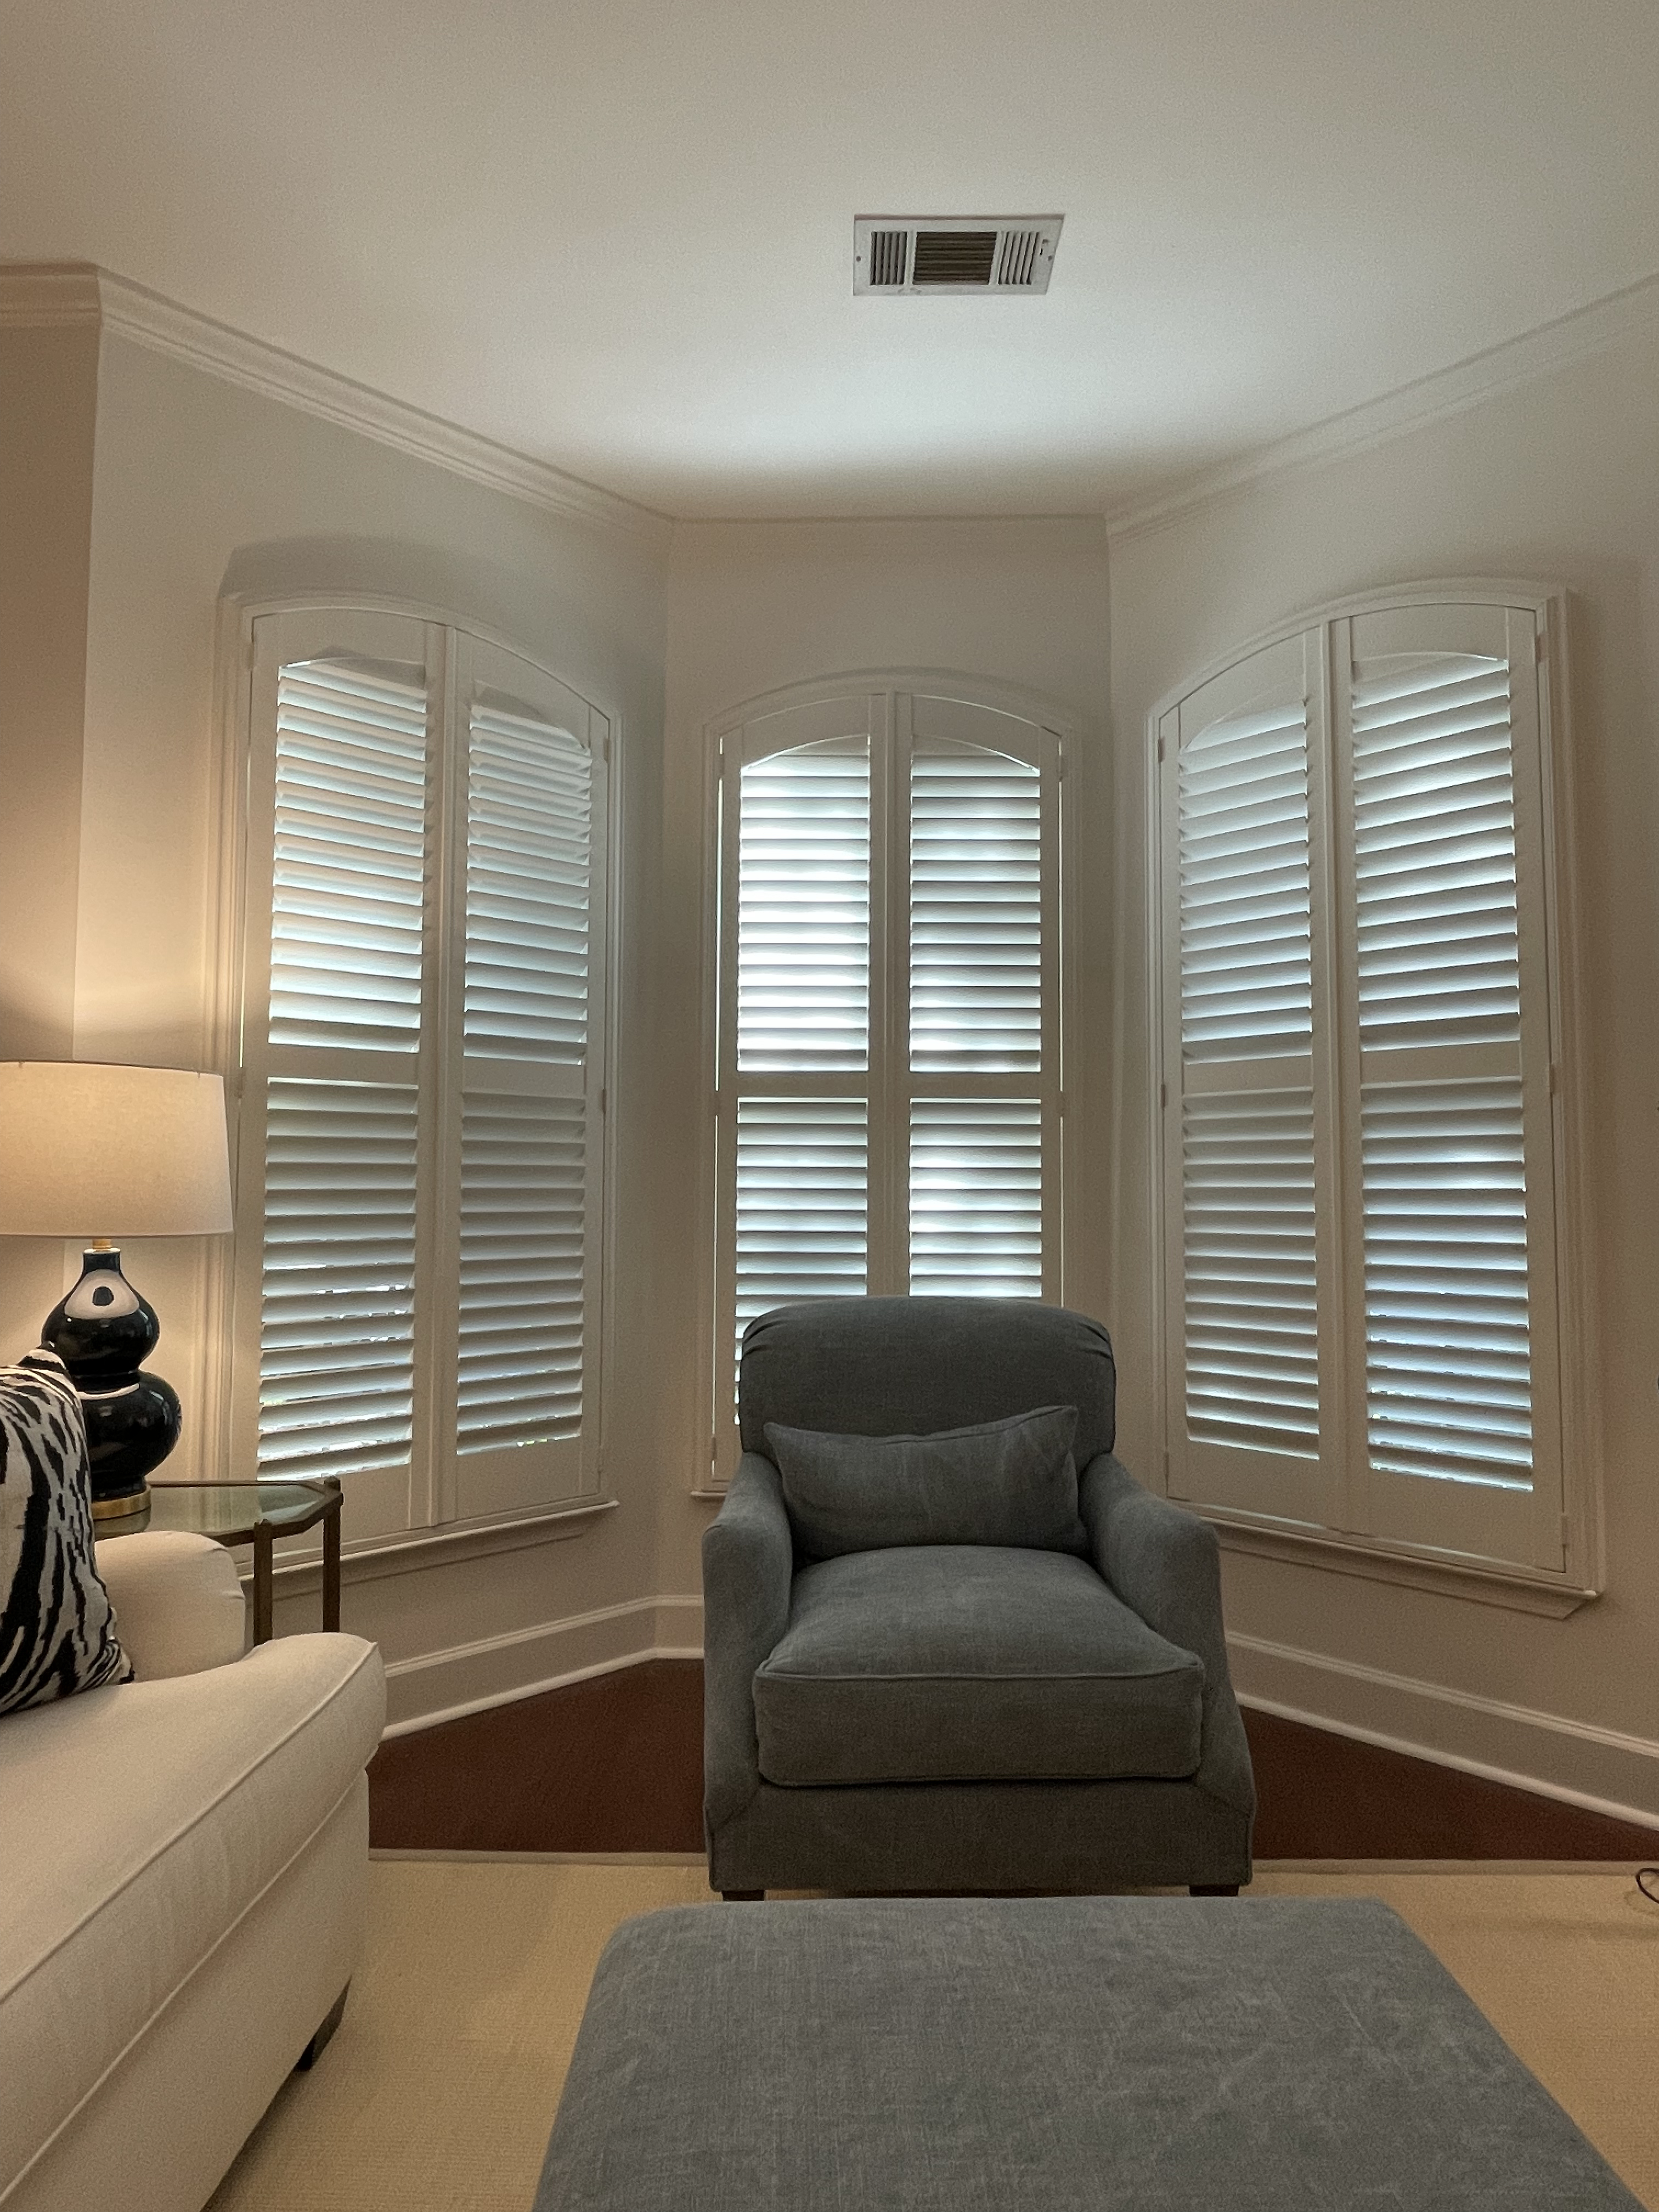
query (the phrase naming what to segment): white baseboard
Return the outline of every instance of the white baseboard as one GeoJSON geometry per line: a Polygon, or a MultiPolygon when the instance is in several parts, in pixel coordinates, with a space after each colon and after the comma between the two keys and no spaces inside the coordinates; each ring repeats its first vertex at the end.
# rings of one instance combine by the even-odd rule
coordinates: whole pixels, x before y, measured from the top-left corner
{"type": "Polygon", "coordinates": [[[397,1736],[653,1658],[700,1658],[702,1655],[702,1598],[672,1595],[642,1599],[387,1664],[387,1736],[397,1736]]]}
{"type": "MultiPolygon", "coordinates": [[[[1659,1826],[1659,1743],[1249,1636],[1231,1635],[1228,1644],[1240,1702],[1264,1711],[1635,1823],[1659,1826]]],[[[702,1650],[702,1601],[697,1595],[669,1595],[635,1601],[388,1665],[388,1736],[397,1736],[653,1658],[698,1659],[702,1650]]]]}
{"type": "Polygon", "coordinates": [[[1659,1742],[1243,1635],[1228,1636],[1236,1691],[1245,1705],[1626,1820],[1659,1826],[1659,1742]]]}

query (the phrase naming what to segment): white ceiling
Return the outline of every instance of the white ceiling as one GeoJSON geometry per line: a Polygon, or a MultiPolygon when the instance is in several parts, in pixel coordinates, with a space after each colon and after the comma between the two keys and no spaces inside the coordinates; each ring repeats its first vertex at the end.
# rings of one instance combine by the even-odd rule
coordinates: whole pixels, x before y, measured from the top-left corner
{"type": "Polygon", "coordinates": [[[1128,501],[1505,339],[1649,275],[1659,262],[1659,9],[1650,0],[9,0],[0,112],[0,257],[91,260],[242,330],[666,513],[688,515],[1098,512],[1128,501]],[[852,298],[851,226],[855,213],[1058,211],[1067,220],[1046,298],[852,298]]]}

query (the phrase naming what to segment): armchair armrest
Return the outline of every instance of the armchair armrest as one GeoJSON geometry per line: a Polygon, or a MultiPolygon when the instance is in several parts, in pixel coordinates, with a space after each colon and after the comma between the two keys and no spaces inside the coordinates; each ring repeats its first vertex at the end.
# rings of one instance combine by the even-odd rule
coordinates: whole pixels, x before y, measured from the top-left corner
{"type": "Polygon", "coordinates": [[[1109,1453],[1091,1461],[1080,1480],[1079,1506],[1097,1570],[1123,1601],[1160,1636],[1199,1656],[1205,1668],[1202,1754],[1195,1780],[1207,1791],[1252,1815],[1256,1796],[1248,1743],[1231,1681],[1221,1602],[1218,1540],[1213,1528],[1192,1512],[1146,1490],[1109,1453]]]}
{"type": "Polygon", "coordinates": [[[705,1811],[711,1832],[743,1810],[761,1786],[752,1686],[755,1672],[781,1638],[787,1625],[793,1569],[793,1541],[776,1466],[762,1454],[745,1453],[718,1515],[702,1537],[705,1668],[705,1811]]]}
{"type": "Polygon", "coordinates": [[[241,1658],[246,1643],[246,1606],[231,1552],[206,1535],[179,1531],[146,1531],[96,1543],[94,1560],[115,1611],[115,1629],[140,1680],[155,1680],[200,1672],[241,1658]]]}

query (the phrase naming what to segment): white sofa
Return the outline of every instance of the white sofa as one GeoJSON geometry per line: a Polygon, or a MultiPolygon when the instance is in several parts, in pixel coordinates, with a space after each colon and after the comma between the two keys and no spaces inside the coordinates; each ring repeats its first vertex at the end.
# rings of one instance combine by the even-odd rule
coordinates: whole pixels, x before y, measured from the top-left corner
{"type": "Polygon", "coordinates": [[[349,1982],[363,1940],[368,1863],[367,1765],[384,1725],[384,1677],[377,1648],[350,1635],[290,1636],[244,1653],[244,1602],[231,1554],[206,1538],[155,1532],[99,1545],[98,1558],[138,1679],[0,1719],[0,2208],[16,2212],[198,2212],[349,1982]]]}

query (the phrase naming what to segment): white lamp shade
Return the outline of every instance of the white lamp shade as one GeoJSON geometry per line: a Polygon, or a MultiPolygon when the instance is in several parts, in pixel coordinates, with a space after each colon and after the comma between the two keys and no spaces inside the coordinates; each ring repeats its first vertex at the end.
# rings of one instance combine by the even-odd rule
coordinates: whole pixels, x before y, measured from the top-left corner
{"type": "Polygon", "coordinates": [[[0,1234],[110,1239],[228,1231],[232,1224],[223,1085],[217,1074],[95,1063],[0,1061],[0,1234]]]}

